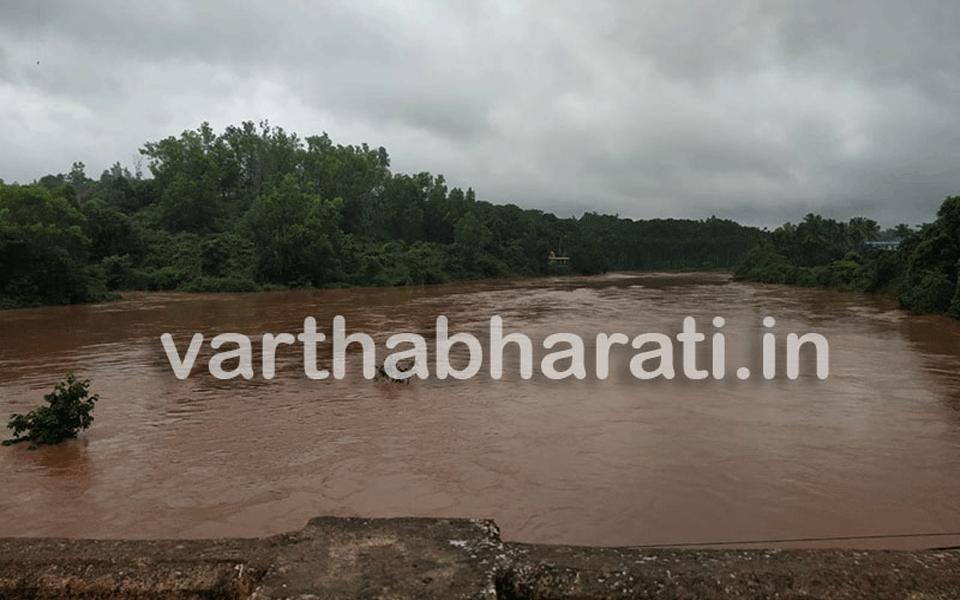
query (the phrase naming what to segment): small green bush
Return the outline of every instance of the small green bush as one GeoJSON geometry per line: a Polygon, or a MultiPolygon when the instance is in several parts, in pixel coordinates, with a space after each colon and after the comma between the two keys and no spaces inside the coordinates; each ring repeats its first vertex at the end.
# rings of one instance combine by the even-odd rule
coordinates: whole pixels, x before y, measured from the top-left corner
{"type": "Polygon", "coordinates": [[[90,414],[99,396],[95,394],[87,399],[90,380],[78,381],[71,372],[63,382],[56,384],[54,391],[44,396],[50,406],[42,406],[26,415],[13,414],[7,426],[14,431],[14,438],[1,442],[5,446],[25,441],[31,442],[29,448],[34,449],[43,444],[57,444],[66,439],[75,437],[79,431],[88,428],[94,419],[90,414]]]}

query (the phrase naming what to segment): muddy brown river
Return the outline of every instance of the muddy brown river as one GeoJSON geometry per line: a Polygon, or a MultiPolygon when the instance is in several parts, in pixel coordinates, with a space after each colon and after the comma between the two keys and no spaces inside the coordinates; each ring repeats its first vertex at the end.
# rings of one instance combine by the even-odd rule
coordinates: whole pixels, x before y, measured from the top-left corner
{"type": "MultiPolygon", "coordinates": [[[[62,445],[31,451],[23,444],[0,448],[0,535],[115,538],[257,537],[301,528],[312,515],[493,517],[509,541],[601,545],[688,544],[761,541],[766,546],[842,546],[908,548],[960,545],[960,528],[960,323],[941,317],[908,315],[890,299],[825,290],[737,283],[719,274],[618,273],[601,276],[472,282],[430,287],[299,291],[231,295],[135,294],[111,304],[0,311],[0,419],[34,409],[68,371],[90,379],[99,399],[92,428],[62,445]],[[429,377],[404,384],[363,378],[360,345],[347,347],[344,378],[332,376],[331,323],[343,315],[347,334],[362,332],[374,338],[378,363],[391,353],[384,342],[395,333],[416,333],[426,340],[429,377]],[[478,374],[464,379],[435,376],[437,317],[446,316],[450,335],[467,332],[479,339],[484,353],[478,374]],[[317,344],[316,368],[331,371],[327,380],[305,375],[303,342],[277,346],[275,377],[263,378],[263,334],[302,334],[307,316],[328,339],[317,344]],[[254,378],[217,379],[208,368],[216,353],[238,348],[234,342],[213,350],[209,340],[228,331],[250,337],[254,378]],[[584,379],[547,377],[540,359],[571,345],[542,346],[554,333],[572,333],[584,341],[584,379]],[[533,342],[532,378],[522,379],[517,345],[505,346],[502,379],[490,377],[490,319],[502,316],[504,334],[523,333],[533,342]],[[680,332],[688,316],[707,340],[690,346],[695,368],[712,371],[714,333],[724,335],[725,375],[695,379],[686,375],[680,332]],[[820,333],[829,345],[829,376],[817,378],[813,343],[801,346],[797,379],[785,374],[787,334],[820,333]],[[611,345],[608,377],[597,377],[597,334],[668,335],[673,347],[611,345]],[[189,377],[178,379],[159,337],[169,332],[182,358],[195,332],[205,336],[189,377]],[[763,377],[763,334],[775,336],[775,377],[763,377]],[[630,366],[651,371],[671,361],[676,377],[637,378],[630,366]],[[664,352],[640,362],[633,357],[659,347],[664,352]]],[[[465,343],[450,349],[452,367],[465,369],[469,358],[465,343]]],[[[560,359],[552,364],[562,372],[576,360],[560,359]]],[[[228,371],[240,363],[229,357],[221,366],[228,371]]]]}

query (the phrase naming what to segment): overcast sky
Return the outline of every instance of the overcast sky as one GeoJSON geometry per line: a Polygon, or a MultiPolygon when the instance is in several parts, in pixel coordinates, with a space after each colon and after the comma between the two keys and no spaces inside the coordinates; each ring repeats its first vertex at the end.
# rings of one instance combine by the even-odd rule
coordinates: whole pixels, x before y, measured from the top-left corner
{"type": "Polygon", "coordinates": [[[674,1],[668,0],[520,1],[392,0],[354,1],[152,0],[148,2],[97,0],[0,0],[0,179],[27,183],[47,173],[68,172],[73,161],[83,161],[94,178],[116,161],[134,170],[140,146],[209,122],[218,133],[228,125],[264,119],[302,137],[327,131],[335,143],[386,146],[395,172],[444,174],[449,186],[473,187],[480,199],[548,210],[562,216],[592,211],[634,218],[730,218],[746,224],[774,226],[814,211],[841,220],[862,214],[885,225],[931,222],[944,196],[960,194],[960,6],[957,0],[674,1]]]}

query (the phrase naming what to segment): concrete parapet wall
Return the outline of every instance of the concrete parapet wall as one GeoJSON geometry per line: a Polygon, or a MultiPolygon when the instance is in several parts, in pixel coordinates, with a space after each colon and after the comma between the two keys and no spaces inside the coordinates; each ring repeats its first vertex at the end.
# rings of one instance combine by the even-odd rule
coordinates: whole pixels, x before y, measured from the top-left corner
{"type": "Polygon", "coordinates": [[[496,600],[641,598],[680,599],[799,599],[960,600],[960,550],[892,551],[821,550],[714,550],[624,549],[534,545],[502,542],[493,521],[458,519],[371,519],[315,518],[301,531],[260,539],[133,541],[0,538],[0,600],[142,600],[417,599],[462,598],[496,600]]]}

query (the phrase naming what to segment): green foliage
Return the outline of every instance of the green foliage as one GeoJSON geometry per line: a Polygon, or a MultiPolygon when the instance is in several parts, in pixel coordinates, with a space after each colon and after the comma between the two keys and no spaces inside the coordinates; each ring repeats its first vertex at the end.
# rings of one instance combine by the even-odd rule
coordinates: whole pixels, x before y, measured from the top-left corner
{"type": "Polygon", "coordinates": [[[917,314],[934,313],[946,313],[951,307],[951,302],[955,294],[956,284],[945,274],[938,270],[932,270],[924,273],[918,282],[912,285],[897,297],[901,306],[917,314]]]}
{"type": "Polygon", "coordinates": [[[390,159],[385,148],[335,145],[326,134],[301,139],[267,123],[244,122],[216,134],[208,124],[143,146],[149,179],[115,164],[96,180],[85,176],[83,163],[75,162],[68,174],[47,174],[34,186],[0,186],[0,306],[92,301],[104,298],[108,290],[161,290],[220,291],[356,285],[420,285],[457,279],[564,273],[590,274],[612,270],[728,270],[742,260],[761,234],[758,230],[714,217],[701,221],[666,219],[639,221],[594,213],[563,219],[542,211],[478,201],[473,189],[448,188],[443,175],[390,173],[390,159]],[[568,266],[548,265],[548,251],[571,257],[568,266]]]}
{"type": "Polygon", "coordinates": [[[105,288],[101,273],[88,262],[91,242],[83,230],[87,219],[68,199],[40,185],[23,186],[11,185],[0,185],[0,299],[7,298],[7,304],[20,305],[47,304],[65,304],[103,299],[105,288]]]}
{"type": "Polygon", "coordinates": [[[454,242],[458,249],[466,256],[473,256],[487,249],[492,240],[492,233],[477,217],[473,211],[469,211],[457,220],[454,227],[454,242]]]}
{"type": "Polygon", "coordinates": [[[86,202],[82,208],[82,212],[86,219],[84,226],[84,233],[90,240],[90,256],[91,260],[97,261],[109,256],[120,256],[124,255],[141,256],[146,249],[142,240],[142,231],[132,218],[125,214],[119,209],[106,203],[99,199],[95,199],[86,202]]]}
{"type": "Polygon", "coordinates": [[[820,285],[855,290],[866,290],[872,279],[872,266],[865,263],[863,258],[856,252],[851,251],[841,260],[837,260],[830,263],[823,269],[819,281],[820,285]]]}
{"type": "Polygon", "coordinates": [[[14,438],[2,441],[4,446],[26,441],[30,442],[29,449],[35,449],[40,445],[57,444],[66,439],[75,438],[78,432],[89,427],[94,419],[90,414],[99,396],[95,394],[88,398],[89,380],[80,381],[70,372],[65,380],[56,384],[53,392],[44,396],[48,406],[42,406],[25,415],[17,414],[12,415],[7,426],[13,430],[14,438]]]}
{"type": "Polygon", "coordinates": [[[113,290],[129,290],[142,289],[146,286],[144,278],[141,273],[134,269],[133,264],[133,258],[128,254],[121,256],[113,255],[105,257],[100,263],[100,267],[104,273],[105,283],[108,289],[113,290]]]}
{"type": "Polygon", "coordinates": [[[289,285],[307,285],[320,286],[337,280],[340,273],[338,251],[343,244],[339,223],[342,204],[341,200],[325,201],[298,182],[294,176],[288,175],[276,189],[268,195],[256,199],[244,218],[244,230],[256,249],[256,275],[259,281],[289,285]]]}
{"type": "Polygon", "coordinates": [[[767,240],[763,240],[749,252],[744,260],[734,271],[734,279],[741,280],[757,281],[765,283],[786,283],[787,276],[794,268],[786,257],[782,254],[767,240]]]}
{"type": "Polygon", "coordinates": [[[755,246],[735,271],[736,279],[806,286],[823,286],[863,290],[876,282],[876,261],[884,251],[870,248],[865,242],[877,239],[880,235],[879,225],[871,220],[856,216],[846,224],[809,213],[799,225],[787,223],[770,233],[755,246]]]}
{"type": "Polygon", "coordinates": [[[249,238],[234,232],[227,232],[203,239],[200,248],[201,272],[204,277],[235,278],[253,280],[256,255],[256,248],[254,244],[249,238]]]}
{"type": "Polygon", "coordinates": [[[916,313],[940,313],[960,319],[960,197],[947,197],[938,211],[936,220],[915,231],[903,224],[881,233],[876,223],[867,219],[856,218],[845,224],[809,214],[801,225],[784,224],[755,246],[735,271],[736,279],[803,285],[818,285],[872,292],[896,293],[901,307],[916,313]],[[893,251],[869,247],[865,242],[881,238],[901,240],[898,247],[893,251]]]}
{"type": "Polygon", "coordinates": [[[813,269],[801,267],[797,271],[796,277],[794,283],[795,285],[807,287],[814,287],[819,284],[816,272],[813,269]]]}
{"type": "Polygon", "coordinates": [[[180,289],[192,281],[202,276],[202,247],[203,239],[199,234],[185,232],[173,234],[160,230],[151,232],[150,237],[150,250],[141,264],[137,277],[146,289],[151,291],[180,289]]]}
{"type": "Polygon", "coordinates": [[[960,320],[960,259],[957,260],[956,267],[956,278],[955,291],[949,308],[947,311],[947,315],[960,320]]]}
{"type": "Polygon", "coordinates": [[[202,233],[217,230],[220,209],[214,184],[207,175],[201,179],[193,179],[179,172],[165,189],[160,200],[159,207],[160,218],[165,228],[172,232],[189,232],[202,233]]]}
{"type": "Polygon", "coordinates": [[[404,254],[403,259],[411,275],[412,284],[437,284],[446,282],[448,278],[446,274],[445,257],[441,247],[436,244],[417,240],[404,254]]]}
{"type": "Polygon", "coordinates": [[[960,262],[960,196],[946,198],[937,212],[937,220],[922,227],[917,238],[910,240],[912,248],[907,271],[907,289],[900,294],[899,301],[904,308],[916,313],[947,313],[953,316],[960,316],[960,299],[957,290],[960,280],[957,269],[960,262]]]}

